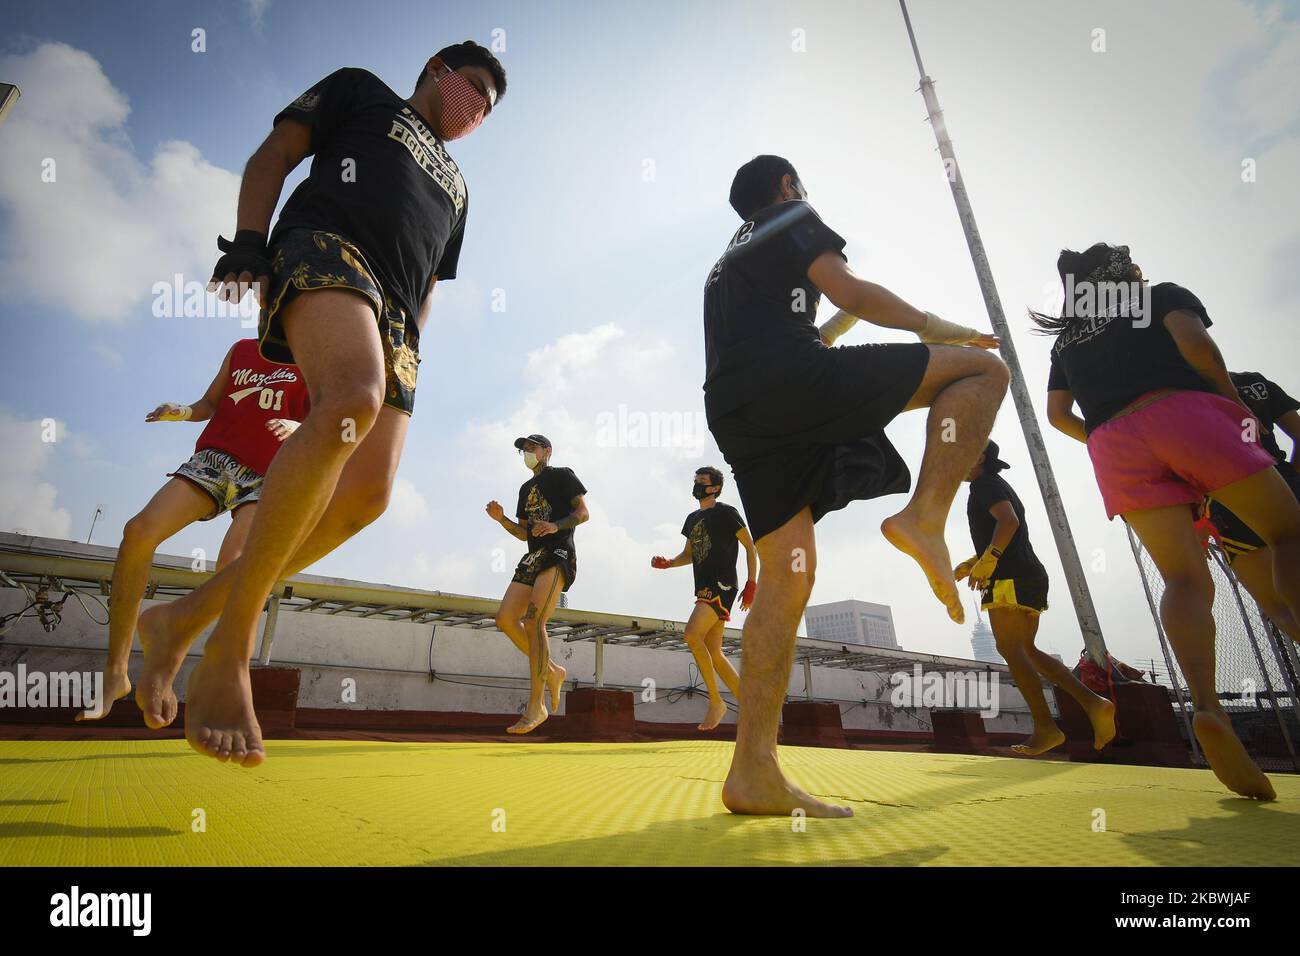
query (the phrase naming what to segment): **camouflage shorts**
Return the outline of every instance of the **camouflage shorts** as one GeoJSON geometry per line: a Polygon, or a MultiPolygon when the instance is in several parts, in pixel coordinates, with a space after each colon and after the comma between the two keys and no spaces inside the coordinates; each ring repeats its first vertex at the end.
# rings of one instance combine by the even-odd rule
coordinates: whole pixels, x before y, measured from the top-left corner
{"type": "Polygon", "coordinates": [[[213,500],[216,510],[202,520],[209,520],[244,505],[256,503],[259,499],[264,479],[263,475],[243,465],[234,456],[213,448],[206,448],[195,452],[190,459],[168,476],[184,478],[209,495],[213,500]]]}
{"type": "Polygon", "coordinates": [[[385,361],[385,404],[410,414],[413,410],[419,355],[419,332],[416,320],[386,295],[358,248],[342,237],[333,233],[303,228],[288,229],[276,238],[272,248],[274,276],[259,321],[259,342],[262,356],[270,361],[295,365],[283,328],[284,309],[301,293],[326,288],[350,288],[369,299],[376,315],[385,361]]]}

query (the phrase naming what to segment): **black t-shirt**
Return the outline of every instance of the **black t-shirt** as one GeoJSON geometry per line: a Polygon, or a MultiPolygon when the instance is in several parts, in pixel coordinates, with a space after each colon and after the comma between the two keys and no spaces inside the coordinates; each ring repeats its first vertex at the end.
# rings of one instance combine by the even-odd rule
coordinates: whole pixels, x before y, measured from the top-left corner
{"type": "Polygon", "coordinates": [[[987,473],[971,481],[967,508],[968,520],[973,544],[977,555],[983,554],[992,540],[998,520],[990,513],[990,508],[1001,501],[1010,501],[1020,525],[998,561],[992,580],[1040,577],[1046,576],[1046,571],[1036,555],[1030,542],[1023,504],[1010,486],[999,474],[987,473]]]}
{"type": "Polygon", "coordinates": [[[736,535],[746,525],[738,510],[718,501],[710,508],[696,510],[687,517],[681,532],[689,541],[696,588],[715,588],[718,584],[735,586],[737,582],[736,567],[739,545],[736,535]]]}
{"type": "Polygon", "coordinates": [[[566,467],[547,466],[520,487],[516,512],[516,518],[528,526],[527,544],[530,552],[543,549],[555,550],[568,549],[572,554],[574,547],[574,529],[564,529],[548,535],[532,536],[531,525],[537,521],[557,522],[573,513],[572,501],[587,491],[573,471],[566,467]]]}
{"type": "Polygon", "coordinates": [[[1081,409],[1088,433],[1144,394],[1161,388],[1213,392],[1214,388],[1184,360],[1163,321],[1170,311],[1185,310],[1199,315],[1207,329],[1212,323],[1202,303],[1192,292],[1171,282],[1144,287],[1146,300],[1140,313],[1137,307],[1113,309],[1106,314],[1080,320],[1057,336],[1052,351],[1048,390],[1069,390],[1081,409]]]}
{"type": "Polygon", "coordinates": [[[841,253],[846,241],[824,224],[806,201],[789,201],[767,207],[741,226],[708,276],[704,292],[704,324],[706,357],[705,402],[709,416],[719,415],[793,381],[806,371],[822,346],[815,322],[821,292],[811,282],[806,273],[813,261],[826,252],[841,253]]]}
{"type": "Polygon", "coordinates": [[[1260,437],[1260,445],[1279,462],[1287,462],[1286,454],[1281,450],[1272,427],[1283,415],[1300,408],[1300,402],[1289,395],[1276,384],[1257,372],[1230,372],[1230,377],[1243,401],[1267,429],[1260,437]]]}
{"type": "Polygon", "coordinates": [[[275,124],[287,117],[311,124],[313,161],[309,175],[287,199],[272,234],[272,240],[285,229],[303,227],[338,233],[358,246],[385,292],[412,317],[417,315],[433,275],[445,281],[455,277],[467,218],[468,198],[463,176],[441,142],[411,105],[369,71],[344,67],[319,82],[276,116],[275,124]]]}

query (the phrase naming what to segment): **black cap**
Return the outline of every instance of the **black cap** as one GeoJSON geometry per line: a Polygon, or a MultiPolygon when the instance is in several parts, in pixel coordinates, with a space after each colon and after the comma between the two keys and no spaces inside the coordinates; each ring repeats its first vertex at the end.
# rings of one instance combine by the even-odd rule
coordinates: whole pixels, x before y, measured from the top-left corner
{"type": "Polygon", "coordinates": [[[986,446],[984,453],[985,459],[983,466],[986,471],[998,470],[998,471],[1007,469],[1011,466],[998,458],[1000,451],[998,444],[994,441],[990,440],[986,446]]]}
{"type": "Polygon", "coordinates": [[[515,440],[514,445],[517,449],[522,449],[525,442],[532,442],[536,444],[547,448],[551,448],[551,442],[545,436],[535,433],[524,437],[520,437],[515,440]]]}

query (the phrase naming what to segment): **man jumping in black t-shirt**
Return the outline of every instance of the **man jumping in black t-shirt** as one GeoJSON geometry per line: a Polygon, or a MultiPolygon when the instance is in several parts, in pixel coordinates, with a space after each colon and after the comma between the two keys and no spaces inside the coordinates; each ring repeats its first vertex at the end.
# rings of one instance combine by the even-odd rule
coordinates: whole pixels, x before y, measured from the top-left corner
{"type": "Polygon", "coordinates": [[[698,469],[693,480],[692,493],[700,507],[687,517],[681,533],[688,540],[681,553],[670,559],[662,556],[652,557],[651,566],[660,570],[692,564],[694,576],[696,604],[687,622],[684,638],[694,657],[709,694],[709,708],[698,729],[704,731],[716,729],[728,710],[716,684],[719,676],[738,701],[740,696],[739,677],[722,651],[725,623],[730,620],[730,610],[739,595],[741,610],[749,610],[756,588],[758,558],[757,550],[741,515],[734,507],[718,502],[724,481],[721,471],[711,466],[698,469]],[[748,576],[743,590],[739,589],[736,568],[738,545],[745,547],[748,576]]]}
{"type": "Polygon", "coordinates": [[[506,517],[500,502],[489,501],[485,512],[516,538],[527,543],[528,551],[519,563],[497,613],[496,626],[530,659],[530,696],[524,715],[507,731],[516,734],[528,734],[550,716],[542,691],[549,690],[550,710],[557,710],[566,670],[550,660],[547,624],[562,591],[567,591],[576,579],[577,563],[573,529],[590,517],[583,496],[588,491],[570,468],[549,466],[552,449],[550,441],[539,433],[516,439],[515,444],[533,477],[519,487],[515,522],[506,517]]]}
{"type": "Polygon", "coordinates": [[[465,182],[444,144],[474,131],[506,91],[506,73],[488,49],[468,41],[442,49],[423,66],[414,93],[405,99],[365,69],[341,69],[310,88],[276,117],[273,130],[249,161],[241,183],[236,238],[217,242],[223,253],[211,277],[222,298],[240,299],[253,287],[262,306],[259,334],[263,357],[299,365],[311,393],[311,413],[273,461],[242,557],[179,601],[147,611],[138,624],[147,661],[136,695],[149,727],[165,726],[175,716],[174,678],[192,641],[211,620],[221,616],[189,681],[185,719],[187,740],[197,752],[248,767],[266,759],[247,673],[259,617],[273,584],[325,555],[384,513],[414,402],[420,336],[435,281],[454,279],[469,207],[465,182]],[[287,200],[268,242],[268,227],[286,177],[306,156],[315,154],[310,173],[287,200]]]}
{"type": "Polygon", "coordinates": [[[810,816],[850,816],[852,810],[819,802],[784,778],[775,755],[779,720],[792,662],[797,627],[812,588],[816,562],[814,522],[854,500],[908,490],[911,476],[882,430],[895,416],[910,409],[930,407],[926,447],[915,493],[906,506],[880,526],[888,541],[918,562],[953,621],[964,617],[943,532],[947,516],[962,479],[983,449],[1010,378],[1005,364],[984,350],[997,347],[996,338],[919,311],[880,286],[857,277],[846,265],[843,239],[825,225],[806,201],[807,195],[791,163],[777,156],[759,156],[736,172],[729,199],[744,222],[708,276],[704,292],[706,362],[705,407],[709,428],[731,468],[763,564],[755,602],[743,629],[742,697],[733,763],[723,790],[723,802],[732,812],[786,815],[797,809],[810,816]],[[858,317],[883,327],[913,331],[922,343],[825,347],[858,317]],[[820,333],[813,321],[823,292],[841,311],[820,333]]]}
{"type": "MultiPolygon", "coordinates": [[[[1300,624],[1274,585],[1272,552],[1263,539],[1244,521],[1220,502],[1209,498],[1206,510],[1211,529],[1237,578],[1281,632],[1300,644],[1300,624]]],[[[1274,457],[1276,469],[1300,500],[1300,472],[1296,469],[1300,456],[1300,402],[1283,390],[1281,386],[1257,372],[1230,372],[1229,376],[1243,402],[1255,415],[1261,426],[1257,438],[1261,447],[1274,457]],[[1276,431],[1286,433],[1292,440],[1292,453],[1289,460],[1278,444],[1276,431]]]]}
{"type": "Polygon", "coordinates": [[[967,513],[975,555],[953,570],[958,581],[969,577],[970,588],[982,590],[981,606],[987,613],[996,644],[1030,710],[1035,725],[1032,735],[1023,743],[1012,746],[1014,752],[1034,757],[1064,743],[1066,737],[1054,720],[1042,689],[1041,675],[1072,696],[1089,717],[1093,727],[1095,749],[1100,750],[1116,736],[1115,704],[1085,687],[1061,661],[1038,650],[1034,643],[1041,613],[1047,609],[1048,577],[1030,542],[1023,504],[1000,473],[1010,466],[999,458],[998,443],[991,441],[967,476],[970,486],[967,513]]]}

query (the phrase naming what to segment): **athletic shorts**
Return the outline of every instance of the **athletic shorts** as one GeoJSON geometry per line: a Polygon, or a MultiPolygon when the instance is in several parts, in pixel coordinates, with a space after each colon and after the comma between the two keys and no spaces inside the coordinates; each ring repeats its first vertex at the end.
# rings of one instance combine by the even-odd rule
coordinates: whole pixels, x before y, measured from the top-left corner
{"type": "Polygon", "coordinates": [[[419,356],[419,330],[416,320],[386,295],[357,247],[337,234],[296,227],[277,236],[272,249],[274,275],[267,301],[269,305],[262,310],[259,321],[260,352],[265,359],[284,364],[296,364],[284,333],[283,316],[285,308],[301,293],[324,288],[351,289],[367,297],[376,316],[385,363],[385,404],[409,414],[413,411],[419,356]]]}
{"type": "Polygon", "coordinates": [[[1094,429],[1086,442],[1109,519],[1133,511],[1200,502],[1207,494],[1273,466],[1276,460],[1256,442],[1244,440],[1243,419],[1248,415],[1243,407],[1215,393],[1175,390],[1130,413],[1115,417],[1094,429]]]}
{"type": "Polygon", "coordinates": [[[982,610],[999,609],[1016,609],[1038,614],[1047,609],[1048,578],[1044,575],[992,580],[982,591],[981,606],[982,610]]]}
{"type": "Polygon", "coordinates": [[[717,582],[705,585],[697,585],[696,596],[697,603],[705,603],[715,612],[721,621],[730,621],[730,612],[737,598],[739,590],[736,581],[729,582],[717,582]]]}
{"type": "Polygon", "coordinates": [[[228,511],[232,511],[244,505],[256,503],[259,499],[264,479],[263,475],[243,465],[231,455],[213,448],[198,450],[186,463],[168,476],[183,478],[211,496],[215,506],[214,512],[201,520],[210,520],[228,511]]]}
{"type": "MultiPolygon", "coordinates": [[[[1240,554],[1252,552],[1268,546],[1261,537],[1231,511],[1213,499],[1207,499],[1208,513],[1211,522],[1217,532],[1215,536],[1230,564],[1240,554]]],[[[1290,463],[1278,463],[1275,467],[1286,481],[1300,501],[1300,474],[1290,463]]]]}
{"type": "Polygon", "coordinates": [[[559,567],[563,583],[562,591],[568,591],[576,577],[576,555],[570,549],[558,549],[540,548],[527,553],[517,566],[512,581],[530,586],[534,584],[539,574],[550,567],[559,567]]]}
{"type": "Polygon", "coordinates": [[[912,483],[909,470],[882,430],[904,409],[919,387],[929,361],[929,348],[922,343],[844,346],[825,349],[808,380],[755,399],[734,410],[708,417],[710,430],[731,469],[752,536],[756,541],[781,527],[805,507],[811,507],[814,521],[853,502],[908,491],[912,483]]]}

